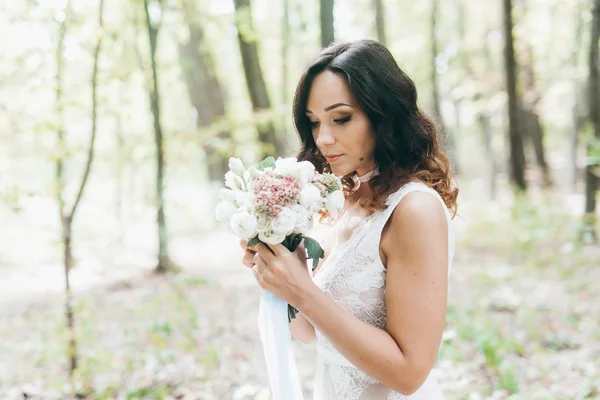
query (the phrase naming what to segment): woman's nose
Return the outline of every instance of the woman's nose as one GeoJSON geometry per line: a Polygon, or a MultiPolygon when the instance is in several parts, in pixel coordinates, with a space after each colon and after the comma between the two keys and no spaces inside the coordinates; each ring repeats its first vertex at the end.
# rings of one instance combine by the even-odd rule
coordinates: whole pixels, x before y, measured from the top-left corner
{"type": "Polygon", "coordinates": [[[318,147],[325,146],[327,146],[335,143],[335,139],[328,128],[321,125],[318,130],[317,137],[315,141],[318,147]]]}

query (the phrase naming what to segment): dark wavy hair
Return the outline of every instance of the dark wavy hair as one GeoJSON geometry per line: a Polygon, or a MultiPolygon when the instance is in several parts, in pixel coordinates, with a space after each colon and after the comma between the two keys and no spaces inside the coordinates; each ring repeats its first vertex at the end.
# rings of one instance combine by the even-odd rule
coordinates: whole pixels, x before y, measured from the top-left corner
{"type": "MultiPolygon", "coordinates": [[[[309,119],[306,115],[306,106],[312,82],[317,75],[324,71],[330,71],[344,78],[359,107],[369,119],[375,134],[375,147],[374,160],[380,174],[368,181],[374,195],[361,199],[362,206],[371,211],[386,209],[385,202],[388,196],[406,183],[416,178],[437,191],[447,206],[455,215],[458,190],[453,183],[449,159],[442,151],[435,123],[418,109],[416,88],[410,77],[402,71],[387,48],[378,42],[369,39],[347,43],[333,44],[323,50],[306,68],[297,85],[293,105],[294,122],[301,142],[298,160],[312,162],[318,172],[331,172],[329,165],[315,144],[309,119]]],[[[341,178],[347,196],[354,187],[354,172],[341,178]]]]}

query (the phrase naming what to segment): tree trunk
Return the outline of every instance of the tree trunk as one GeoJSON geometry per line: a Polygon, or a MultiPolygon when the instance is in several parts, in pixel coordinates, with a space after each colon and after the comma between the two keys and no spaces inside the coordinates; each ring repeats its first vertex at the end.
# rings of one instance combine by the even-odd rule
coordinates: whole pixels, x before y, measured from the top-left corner
{"type": "MultiPolygon", "coordinates": [[[[62,151],[57,160],[56,179],[58,188],[57,193],[62,232],[63,252],[66,297],[65,302],[65,311],[69,336],[68,343],[69,377],[71,378],[78,365],[78,354],[74,323],[73,301],[70,282],[70,272],[73,266],[72,247],[72,227],[74,219],[87,184],[93,162],[97,129],[97,120],[98,98],[97,94],[98,82],[98,67],[104,32],[103,16],[104,6],[104,0],[99,1],[99,33],[93,56],[93,68],[91,80],[92,94],[92,118],[91,136],[87,156],[86,164],[76,197],[70,211],[66,210],[64,191],[65,184],[63,158],[66,146],[64,132],[62,89],[62,78],[64,70],[63,50],[66,31],[67,15],[60,28],[57,56],[56,88],[56,110],[59,121],[58,136],[58,147],[62,151]]],[[[69,7],[68,2],[65,11],[69,7]]]]}
{"type": "MultiPolygon", "coordinates": [[[[156,151],[156,162],[157,166],[156,185],[157,222],[159,247],[158,256],[158,263],[155,269],[156,273],[165,273],[169,268],[168,244],[166,220],[164,209],[165,208],[164,193],[164,151],[162,127],[160,117],[160,96],[156,60],[157,38],[160,27],[160,23],[155,26],[152,22],[150,16],[148,0],[144,0],[144,8],[146,19],[146,25],[149,39],[152,76],[152,82],[150,92],[150,102],[154,125],[154,131],[156,151]]],[[[158,1],[162,7],[162,0],[158,1]]]]}
{"type": "Polygon", "coordinates": [[[334,27],[334,0],[320,0],[320,16],[321,38],[321,46],[325,48],[335,40],[334,27]]]}
{"type": "MultiPolygon", "coordinates": [[[[288,87],[289,83],[288,72],[288,50],[290,43],[290,32],[289,9],[289,0],[283,0],[282,36],[281,59],[282,72],[281,95],[281,105],[287,109],[288,101],[288,87]]],[[[286,113],[283,113],[281,119],[281,126],[282,132],[287,132],[288,118],[286,113]]]]}
{"type": "Polygon", "coordinates": [[[482,139],[484,146],[484,151],[485,157],[488,161],[488,173],[487,179],[489,186],[490,200],[495,200],[497,191],[496,178],[497,168],[492,143],[492,138],[490,118],[486,112],[481,111],[477,113],[477,118],[482,135],[482,139]]]}
{"type": "MultiPolygon", "coordinates": [[[[269,111],[271,106],[262,72],[258,55],[256,40],[251,40],[251,35],[245,29],[253,30],[253,25],[251,13],[251,5],[250,0],[234,0],[235,9],[239,17],[236,21],[238,33],[238,39],[246,81],[253,109],[257,113],[269,111]],[[240,23],[239,19],[243,16],[248,19],[244,23],[240,23]]],[[[282,157],[284,153],[283,144],[278,138],[271,118],[265,123],[259,123],[257,127],[261,146],[260,155],[261,159],[277,154],[282,157]]]]}
{"type": "Polygon", "coordinates": [[[438,27],[437,23],[438,5],[438,0],[432,0],[431,21],[431,61],[432,61],[431,68],[432,97],[433,103],[433,115],[438,127],[441,137],[445,138],[445,148],[451,163],[451,168],[454,173],[458,173],[458,163],[455,144],[453,135],[450,134],[446,127],[441,111],[438,79],[436,62],[438,53],[437,32],[438,27]]]}
{"type": "MultiPolygon", "coordinates": [[[[69,377],[71,380],[78,364],[78,354],[74,323],[73,302],[70,281],[70,271],[72,267],[71,242],[71,224],[68,217],[65,205],[64,194],[65,181],[64,172],[65,138],[63,112],[63,85],[64,63],[64,44],[67,27],[67,21],[68,15],[66,15],[59,28],[59,33],[56,57],[56,62],[57,66],[56,73],[56,114],[58,119],[57,140],[57,146],[59,150],[59,154],[56,160],[56,168],[55,172],[56,186],[56,193],[59,210],[59,216],[61,224],[63,255],[65,286],[65,314],[68,338],[67,341],[67,354],[69,377]]],[[[67,14],[69,3],[65,7],[65,14],[67,14]]]]}
{"type": "MultiPolygon", "coordinates": [[[[520,60],[524,70],[524,79],[526,91],[522,105],[521,121],[523,125],[520,130],[524,136],[528,136],[533,146],[536,161],[541,171],[542,179],[542,186],[547,187],[552,186],[552,181],[549,168],[545,158],[544,131],[540,116],[535,110],[537,104],[541,96],[536,85],[534,66],[534,57],[533,48],[528,39],[528,35],[524,35],[520,40],[522,41],[524,50],[524,57],[520,60]]],[[[523,9],[523,14],[527,14],[527,0],[522,0],[523,9]]]]}
{"type": "Polygon", "coordinates": [[[520,102],[519,105],[519,115],[518,119],[520,126],[520,132],[530,139],[533,146],[535,157],[542,174],[542,184],[544,187],[548,187],[552,185],[552,180],[550,176],[550,171],[546,161],[543,140],[544,134],[542,125],[540,121],[540,116],[527,105],[520,102]]]}
{"type": "MultiPolygon", "coordinates": [[[[600,140],[600,99],[599,65],[600,15],[600,0],[594,0],[591,35],[589,58],[589,74],[588,95],[589,119],[593,129],[595,138],[600,140]]],[[[595,241],[597,237],[594,226],[596,219],[595,211],[596,209],[596,193],[598,189],[598,176],[595,175],[595,170],[599,165],[588,164],[586,167],[586,193],[584,225],[585,239],[591,241],[595,241]]],[[[588,144],[588,153],[591,149],[591,144],[588,144]]]]}
{"type": "MultiPolygon", "coordinates": [[[[197,12],[194,2],[186,1],[183,6],[184,16],[189,32],[189,38],[187,42],[179,44],[179,56],[190,100],[197,113],[197,118],[196,122],[197,128],[207,128],[225,116],[225,105],[223,93],[215,72],[214,63],[206,48],[204,33],[202,27],[194,20],[197,12]]],[[[209,180],[214,181],[221,181],[228,170],[228,159],[209,138],[205,138],[203,148],[206,155],[209,180]]],[[[219,142],[231,142],[231,136],[228,131],[221,130],[214,135],[219,138],[219,142]]]]}
{"type": "Polygon", "coordinates": [[[552,180],[549,167],[546,161],[544,141],[544,131],[539,114],[532,111],[530,111],[533,126],[530,132],[537,163],[542,173],[542,184],[544,187],[548,187],[552,186],[552,180]]]}
{"type": "MultiPolygon", "coordinates": [[[[570,140],[569,153],[570,167],[569,166],[570,177],[569,186],[572,192],[575,190],[578,174],[578,156],[577,158],[579,139],[578,141],[579,132],[584,123],[584,118],[582,118],[582,104],[580,96],[582,92],[580,82],[574,78],[573,86],[574,100],[572,108],[572,125],[570,131],[570,140]]],[[[575,18],[576,22],[575,41],[571,55],[571,66],[575,72],[579,64],[579,53],[582,46],[582,30],[583,26],[582,15],[584,1],[580,0],[575,18]]]]}
{"type": "Polygon", "coordinates": [[[115,214],[117,223],[118,223],[116,243],[120,250],[123,244],[124,234],[123,200],[124,192],[123,187],[124,171],[124,149],[125,143],[123,133],[121,110],[118,110],[116,115],[115,128],[115,199],[115,214]]]}
{"type": "Polygon", "coordinates": [[[383,0],[373,0],[373,5],[375,12],[375,17],[377,37],[378,41],[385,46],[387,46],[385,27],[385,12],[384,7],[383,0]]]}
{"type": "Polygon", "coordinates": [[[510,175],[511,181],[519,190],[526,191],[525,170],[525,159],[522,138],[518,121],[518,103],[516,87],[516,70],[514,50],[512,11],[512,0],[503,0],[505,44],[505,71],[508,101],[509,136],[510,150],[510,175]]]}

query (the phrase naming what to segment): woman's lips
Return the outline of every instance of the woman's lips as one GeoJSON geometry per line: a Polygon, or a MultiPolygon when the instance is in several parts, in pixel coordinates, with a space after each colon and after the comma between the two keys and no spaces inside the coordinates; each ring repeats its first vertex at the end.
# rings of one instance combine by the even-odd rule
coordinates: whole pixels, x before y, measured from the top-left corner
{"type": "Polygon", "coordinates": [[[337,155],[325,156],[325,157],[330,164],[335,162],[340,159],[343,155],[344,154],[341,154],[337,155]]]}

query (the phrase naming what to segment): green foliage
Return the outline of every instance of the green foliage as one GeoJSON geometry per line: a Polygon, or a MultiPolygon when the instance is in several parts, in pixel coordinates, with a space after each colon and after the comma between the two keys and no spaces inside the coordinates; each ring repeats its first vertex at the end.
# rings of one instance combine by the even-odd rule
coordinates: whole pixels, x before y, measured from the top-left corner
{"type": "Polygon", "coordinates": [[[301,243],[303,236],[302,234],[292,234],[287,236],[285,236],[287,237],[283,240],[282,245],[291,252],[295,252],[299,244],[301,243]]]}
{"type": "Polygon", "coordinates": [[[514,364],[509,361],[500,363],[499,376],[499,387],[511,393],[518,393],[520,389],[520,386],[518,378],[519,374],[514,364]]]}
{"type": "Polygon", "coordinates": [[[317,241],[309,237],[305,237],[304,241],[306,250],[308,255],[308,258],[312,259],[313,267],[312,266],[313,271],[317,267],[320,260],[325,257],[324,251],[320,245],[317,241]]]}
{"type": "Polygon", "coordinates": [[[256,246],[259,242],[260,244],[260,240],[257,235],[248,242],[247,246],[249,247],[256,246]]]}
{"type": "Polygon", "coordinates": [[[266,158],[258,164],[258,169],[262,171],[263,171],[268,168],[274,168],[275,164],[275,160],[274,157],[271,156],[266,158]]]}
{"type": "Polygon", "coordinates": [[[244,42],[249,43],[255,43],[258,39],[258,34],[253,25],[252,16],[252,12],[250,8],[244,6],[236,9],[235,14],[235,20],[238,31],[242,38],[244,42]]]}
{"type": "Polygon", "coordinates": [[[587,154],[585,160],[585,166],[596,166],[600,165],[600,138],[595,136],[594,127],[589,121],[582,130],[582,135],[585,143],[587,147],[587,154]]]}
{"type": "Polygon", "coordinates": [[[126,396],[127,400],[142,399],[162,400],[167,398],[171,392],[170,388],[165,385],[159,384],[157,385],[151,385],[153,386],[139,388],[128,392],[126,396]]]}

